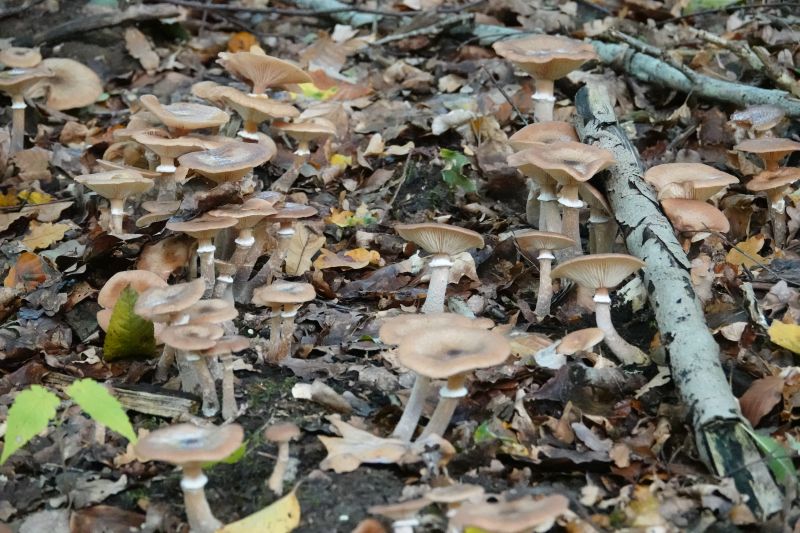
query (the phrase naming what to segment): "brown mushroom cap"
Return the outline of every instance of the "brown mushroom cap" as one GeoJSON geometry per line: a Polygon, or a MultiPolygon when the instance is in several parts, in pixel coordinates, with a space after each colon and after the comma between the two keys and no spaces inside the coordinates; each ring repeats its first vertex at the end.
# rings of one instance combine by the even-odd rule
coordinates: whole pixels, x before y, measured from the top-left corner
{"type": "Polygon", "coordinates": [[[131,270],[116,273],[108,280],[98,294],[97,303],[102,307],[108,309],[112,309],[115,305],[120,295],[125,288],[129,287],[139,294],[153,287],[163,288],[167,286],[167,282],[157,275],[151,272],[144,270],[131,270]]]}
{"type": "Polygon", "coordinates": [[[445,330],[425,329],[404,339],[398,346],[398,361],[404,366],[422,375],[436,379],[446,378],[481,368],[486,368],[503,363],[511,353],[510,345],[504,336],[496,332],[475,328],[454,327],[445,330]]]}
{"type": "Polygon", "coordinates": [[[302,434],[299,428],[296,424],[289,422],[280,423],[274,424],[266,428],[264,432],[264,438],[269,441],[279,443],[288,442],[297,438],[302,434]]]}
{"type": "Polygon", "coordinates": [[[598,328],[587,328],[572,332],[563,337],[557,347],[556,352],[560,354],[571,355],[581,351],[587,351],[599,343],[604,339],[604,332],[598,328]]]}
{"type": "Polygon", "coordinates": [[[108,199],[123,199],[129,196],[143,193],[149,190],[153,187],[153,180],[144,177],[136,171],[130,170],[113,170],[111,171],[75,176],[74,180],[92,190],[101,196],[108,199]]]}
{"type": "Polygon", "coordinates": [[[311,217],[317,215],[318,213],[317,209],[311,206],[289,202],[285,202],[278,210],[275,214],[270,216],[270,219],[278,222],[283,221],[289,221],[298,219],[311,217]]]}
{"type": "Polygon", "coordinates": [[[237,204],[227,205],[220,208],[209,211],[210,216],[233,218],[237,220],[237,229],[251,228],[264,218],[271,215],[275,215],[278,211],[270,202],[256,198],[250,198],[242,204],[237,204]]]}
{"type": "Polygon", "coordinates": [[[431,313],[429,314],[405,314],[385,319],[381,325],[379,332],[379,336],[382,342],[389,344],[398,344],[421,329],[429,329],[442,330],[454,327],[489,329],[494,326],[493,321],[487,318],[471,318],[455,313],[431,313]]]}
{"type": "Polygon", "coordinates": [[[39,68],[45,68],[54,74],[42,80],[31,91],[31,96],[36,97],[41,92],[47,95],[46,105],[52,109],[63,110],[83,107],[93,104],[103,92],[103,83],[93,70],[79,62],[64,58],[47,58],[40,63],[39,68]]]}
{"type": "Polygon", "coordinates": [[[228,92],[238,92],[235,88],[222,85],[212,81],[201,81],[192,85],[191,92],[194,96],[211,102],[218,106],[225,106],[221,96],[228,92]]]}
{"type": "Polygon", "coordinates": [[[579,139],[572,124],[560,121],[545,121],[527,125],[513,134],[509,139],[509,144],[514,151],[518,151],[523,150],[529,147],[531,143],[540,143],[549,144],[555,142],[570,141],[578,143],[579,139]]]}
{"type": "Polygon", "coordinates": [[[140,316],[156,321],[165,321],[163,317],[171,314],[183,312],[195,303],[200,300],[205,290],[205,283],[203,279],[199,278],[190,282],[171,285],[163,288],[152,288],[140,294],[133,311],[140,316]]]}
{"type": "Polygon", "coordinates": [[[514,236],[520,247],[527,253],[531,255],[540,250],[545,250],[549,251],[558,250],[570,247],[576,244],[574,240],[560,233],[529,230],[514,234],[514,236]]]}
{"type": "Polygon", "coordinates": [[[252,301],[255,305],[266,306],[270,306],[278,304],[299,304],[313,300],[316,296],[316,292],[311,284],[298,282],[280,281],[276,281],[271,284],[260,287],[254,290],[252,301]]]}
{"type": "Polygon", "coordinates": [[[248,349],[251,344],[249,338],[239,335],[231,335],[229,336],[224,336],[217,340],[215,344],[212,348],[203,351],[202,354],[208,356],[216,356],[225,355],[242,351],[248,349]]]}
{"type": "Polygon", "coordinates": [[[20,97],[27,90],[42,80],[54,75],[52,71],[40,65],[36,67],[27,69],[15,69],[0,71],[0,92],[4,92],[12,97],[20,97]]]}
{"type": "Polygon", "coordinates": [[[399,224],[395,226],[395,230],[402,238],[415,244],[429,253],[434,254],[447,254],[451,256],[458,254],[472,248],[483,248],[484,241],[481,235],[474,231],[456,226],[436,223],[421,223],[417,224],[399,224]]]}
{"type": "MultiPolygon", "coordinates": [[[[603,194],[596,188],[586,181],[580,185],[579,194],[580,198],[594,211],[591,215],[596,216],[601,213],[607,217],[611,217],[613,214],[613,210],[603,194]]],[[[589,223],[597,221],[593,220],[590,216],[589,223]]]]}
{"type": "Polygon", "coordinates": [[[596,174],[614,164],[615,160],[612,153],[602,148],[577,142],[567,141],[561,141],[548,144],[534,143],[531,147],[516,153],[508,157],[509,164],[516,166],[528,164],[540,169],[548,174],[562,185],[568,184],[575,181],[580,182],[588,181],[596,174]]]}
{"type": "Polygon", "coordinates": [[[210,324],[219,323],[232,320],[239,315],[233,303],[222,299],[205,299],[197,302],[190,307],[186,311],[189,316],[189,322],[192,324],[210,324]]]}
{"type": "Polygon", "coordinates": [[[326,119],[319,118],[309,121],[288,123],[284,122],[277,122],[273,123],[273,127],[282,131],[299,141],[310,141],[324,139],[335,136],[337,132],[334,124],[326,119]]]}
{"type": "Polygon", "coordinates": [[[659,199],[672,198],[686,198],[704,201],[728,186],[739,181],[736,177],[708,165],[697,163],[670,163],[653,166],[645,172],[644,179],[657,189],[659,199]]]}
{"type": "Polygon", "coordinates": [[[493,47],[496,53],[512,62],[535,78],[554,80],[560,79],[586,62],[597,57],[593,45],[565,37],[541,34],[521,38],[504,40],[493,43],[493,47]]]}
{"type": "Polygon", "coordinates": [[[149,149],[157,155],[161,157],[174,159],[188,153],[220,147],[220,143],[218,143],[194,137],[186,136],[175,138],[170,138],[164,130],[150,129],[135,133],[131,136],[133,140],[149,149]]]}
{"type": "Polygon", "coordinates": [[[198,351],[207,350],[213,348],[217,340],[221,338],[224,334],[224,330],[221,326],[214,324],[189,324],[166,327],[161,333],[160,338],[161,341],[177,350],[198,351]]]}
{"type": "Polygon", "coordinates": [[[777,106],[769,105],[753,105],[741,111],[734,112],[730,117],[730,121],[741,127],[748,128],[758,132],[766,131],[778,125],[785,116],[785,111],[777,106]]]}
{"type": "Polygon", "coordinates": [[[253,94],[263,94],[267,88],[289,84],[313,82],[311,77],[301,69],[293,64],[271,56],[252,51],[232,53],[223,52],[219,54],[218,62],[230,73],[236,78],[243,81],[251,86],[253,94]]]}
{"type": "Polygon", "coordinates": [[[458,503],[466,501],[473,501],[478,499],[485,493],[485,489],[480,485],[457,483],[447,486],[434,488],[427,492],[424,497],[431,501],[439,503],[458,503]]]}
{"type": "Polygon", "coordinates": [[[10,47],[0,51],[0,63],[10,68],[33,68],[41,63],[42,57],[38,48],[10,47]]]}
{"type": "Polygon", "coordinates": [[[800,168],[796,167],[784,167],[774,171],[762,171],[746,184],[746,188],[751,191],[756,192],[767,191],[784,188],[800,180],[800,168]]]}
{"type": "Polygon", "coordinates": [[[121,170],[137,172],[143,177],[151,179],[159,178],[163,175],[158,172],[131,166],[121,163],[104,159],[99,159],[94,162],[101,168],[108,171],[115,170],[121,170]]]}
{"type": "Polygon", "coordinates": [[[252,96],[233,89],[220,93],[220,99],[227,105],[238,113],[244,121],[249,122],[260,123],[266,120],[278,118],[293,118],[299,116],[299,111],[293,105],[284,103],[277,100],[256,96],[252,96]]]}
{"type": "Polygon", "coordinates": [[[611,289],[616,287],[629,276],[640,269],[645,267],[645,262],[633,256],[622,254],[608,253],[610,254],[595,254],[577,257],[564,262],[556,266],[551,273],[552,278],[568,278],[585,287],[596,290],[602,288],[611,289]]]}
{"type": "Polygon", "coordinates": [[[179,424],[153,431],[139,439],[134,446],[134,452],[140,460],[147,461],[156,460],[178,465],[224,460],[241,446],[244,438],[244,429],[238,424],[229,424],[221,427],[213,426],[198,427],[192,424],[179,424]]]}
{"type": "Polygon", "coordinates": [[[781,157],[795,151],[800,150],[800,143],[787,138],[763,137],[756,139],[747,139],[734,146],[735,150],[758,154],[774,154],[781,157]]]}
{"type": "Polygon", "coordinates": [[[419,498],[411,500],[389,504],[372,506],[368,508],[369,513],[380,515],[395,521],[411,518],[424,508],[432,504],[429,499],[423,498],[419,498]]]}
{"type": "Polygon", "coordinates": [[[143,106],[155,116],[158,120],[169,128],[179,130],[191,130],[220,127],[228,122],[230,118],[229,114],[215,107],[200,104],[183,102],[172,104],[162,105],[154,95],[141,95],[139,100],[143,106]]]}
{"type": "Polygon", "coordinates": [[[550,523],[569,510],[569,501],[564,495],[556,494],[537,500],[530,495],[513,501],[494,503],[482,503],[460,507],[450,520],[450,524],[462,528],[472,527],[481,529],[491,533],[523,533],[531,531],[535,528],[550,523]]]}
{"type": "Polygon", "coordinates": [[[679,232],[711,232],[715,231],[724,233],[730,230],[730,224],[726,216],[718,209],[712,205],[702,201],[672,198],[661,200],[662,208],[675,229],[679,232]]]}
{"type": "Polygon", "coordinates": [[[214,149],[186,154],[178,158],[179,164],[192,170],[218,183],[238,180],[250,172],[256,167],[268,161],[276,154],[267,144],[255,143],[231,142],[214,149]]]}
{"type": "Polygon", "coordinates": [[[205,214],[197,218],[186,221],[174,221],[168,222],[166,226],[168,230],[184,233],[196,239],[204,239],[211,238],[219,231],[223,229],[235,226],[237,223],[236,219],[230,218],[215,217],[208,214],[205,214]]]}

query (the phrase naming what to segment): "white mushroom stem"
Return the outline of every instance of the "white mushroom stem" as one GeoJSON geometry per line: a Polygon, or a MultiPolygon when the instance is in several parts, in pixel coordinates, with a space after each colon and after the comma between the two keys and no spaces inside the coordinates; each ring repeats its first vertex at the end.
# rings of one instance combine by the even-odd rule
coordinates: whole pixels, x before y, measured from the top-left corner
{"type": "Polygon", "coordinates": [[[552,260],[555,258],[551,252],[547,250],[541,250],[538,255],[539,267],[539,285],[537,295],[537,301],[535,309],[535,314],[540,320],[550,314],[551,301],[553,293],[551,275],[551,270],[552,260]]]}
{"type": "Polygon", "coordinates": [[[234,358],[230,352],[221,356],[221,360],[223,365],[222,392],[222,415],[225,420],[232,420],[238,415],[238,409],[235,398],[233,364],[234,358]]]}
{"type": "Polygon", "coordinates": [[[281,496],[283,492],[283,487],[285,475],[289,462],[290,455],[289,451],[289,442],[278,442],[278,451],[276,463],[268,481],[268,486],[277,496],[281,496]]]}
{"type": "Polygon", "coordinates": [[[290,351],[291,346],[295,330],[295,319],[300,305],[285,304],[284,309],[280,314],[280,340],[275,350],[272,354],[273,361],[279,361],[288,356],[290,351]]]}
{"type": "Polygon", "coordinates": [[[770,191],[768,195],[770,203],[768,213],[772,226],[773,239],[776,247],[781,248],[786,244],[788,234],[787,223],[786,208],[784,196],[784,187],[776,192],[770,191]]]}
{"type": "Polygon", "coordinates": [[[540,185],[534,180],[529,178],[527,181],[528,183],[528,194],[526,202],[526,220],[529,225],[540,229],[542,216],[541,205],[538,199],[540,185]]]}
{"type": "Polygon", "coordinates": [[[10,147],[10,154],[12,155],[24,148],[25,110],[27,106],[22,94],[12,95],[12,127],[10,147]]]}
{"type": "Polygon", "coordinates": [[[236,238],[234,241],[236,246],[235,250],[231,258],[230,262],[239,267],[243,265],[251,249],[255,243],[255,239],[252,228],[243,228],[240,229],[236,238]]]}
{"type": "Polygon", "coordinates": [[[450,269],[453,264],[448,254],[434,254],[431,259],[429,264],[430,272],[430,278],[426,298],[422,308],[422,313],[440,313],[445,311],[444,307],[449,276],[450,269]]]}
{"type": "Polygon", "coordinates": [[[417,374],[407,403],[401,417],[391,435],[394,438],[406,441],[410,441],[419,422],[430,387],[430,378],[417,374]]]}
{"type": "Polygon", "coordinates": [[[206,291],[205,298],[212,293],[215,280],[215,269],[214,256],[216,249],[211,238],[198,240],[198,245],[197,252],[200,262],[200,276],[204,279],[206,287],[206,291]]]}
{"type": "Polygon", "coordinates": [[[269,340],[270,352],[276,351],[280,345],[282,333],[281,328],[282,323],[281,310],[280,304],[271,306],[271,313],[269,323],[269,340]]]}
{"type": "MultiPolygon", "coordinates": [[[[168,171],[157,170],[163,174],[156,181],[156,186],[158,190],[157,195],[157,201],[172,201],[176,199],[177,195],[177,182],[175,177],[176,167],[170,166],[174,170],[168,171]]],[[[164,168],[161,164],[156,168],[159,169],[164,168]]]]}
{"type": "Polygon", "coordinates": [[[110,204],[110,232],[113,234],[119,235],[124,233],[123,225],[124,217],[124,199],[120,198],[112,198],[109,200],[110,204]]]}
{"type": "Polygon", "coordinates": [[[589,220],[589,250],[591,254],[612,253],[614,242],[616,238],[617,228],[616,222],[611,217],[596,213],[591,213],[589,220]]]}
{"type": "Polygon", "coordinates": [[[202,413],[207,417],[214,416],[219,410],[219,402],[216,391],[214,380],[207,365],[205,358],[191,353],[185,353],[185,360],[194,368],[195,376],[201,391],[202,401],[202,413]]]}
{"type": "Polygon", "coordinates": [[[305,157],[311,154],[309,145],[310,141],[306,140],[302,140],[298,142],[298,148],[294,153],[295,155],[305,157]]]}
{"type": "Polygon", "coordinates": [[[580,219],[580,209],[585,205],[579,198],[578,194],[579,186],[577,181],[568,185],[562,186],[561,193],[558,202],[562,207],[562,224],[561,233],[574,240],[576,245],[564,250],[568,251],[565,255],[568,257],[573,257],[582,254],[579,219],[580,219]]]}
{"type": "Polygon", "coordinates": [[[548,176],[540,181],[539,187],[540,187],[538,198],[540,205],[538,227],[540,231],[548,231],[557,233],[561,233],[562,223],[560,212],[558,205],[558,197],[556,193],[556,182],[548,176]]]}
{"type": "Polygon", "coordinates": [[[155,171],[161,173],[166,174],[170,174],[175,173],[177,169],[174,163],[174,158],[171,158],[162,156],[160,159],[160,164],[156,167],[155,171]]]}
{"type": "Polygon", "coordinates": [[[222,527],[222,523],[212,513],[205,495],[204,488],[208,480],[198,463],[183,466],[183,476],[181,482],[188,522],[192,533],[213,533],[222,527]]]}
{"type": "Polygon", "coordinates": [[[553,117],[555,100],[554,91],[554,80],[535,79],[535,92],[532,96],[534,103],[534,122],[552,121],[553,117]]]}
{"type": "Polygon", "coordinates": [[[608,289],[602,288],[596,290],[594,298],[596,322],[598,328],[604,332],[604,342],[623,364],[629,365],[634,364],[644,364],[648,362],[649,358],[643,351],[624,340],[617,332],[611,320],[610,306],[611,300],[609,296],[608,289]]]}
{"type": "Polygon", "coordinates": [[[283,264],[288,251],[289,245],[295,234],[295,230],[291,223],[287,222],[281,222],[277,234],[277,244],[276,248],[273,252],[268,261],[270,269],[270,281],[276,277],[275,273],[282,271],[283,264]]]}
{"type": "Polygon", "coordinates": [[[393,533],[414,533],[414,527],[419,525],[420,523],[419,519],[415,518],[407,518],[409,519],[397,520],[392,523],[392,529],[393,533]]]}
{"type": "Polygon", "coordinates": [[[440,399],[429,421],[418,440],[421,441],[432,435],[444,436],[460,399],[466,396],[468,391],[465,386],[466,374],[460,374],[448,378],[447,385],[441,388],[439,392],[440,399]]]}
{"type": "Polygon", "coordinates": [[[222,274],[216,277],[216,283],[214,287],[213,296],[215,298],[224,299],[233,303],[233,294],[232,287],[235,279],[231,276],[222,274]]]}

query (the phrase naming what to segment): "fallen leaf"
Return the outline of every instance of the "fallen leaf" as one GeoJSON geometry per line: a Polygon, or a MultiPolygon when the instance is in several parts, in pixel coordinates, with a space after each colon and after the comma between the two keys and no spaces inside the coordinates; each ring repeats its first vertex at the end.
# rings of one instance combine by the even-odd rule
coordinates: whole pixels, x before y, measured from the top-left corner
{"type": "Polygon", "coordinates": [[[758,252],[763,248],[765,241],[765,237],[759,234],[737,244],[736,247],[731,249],[726,256],[726,262],[739,266],[743,266],[747,268],[751,268],[766,264],[769,264],[770,260],[759,255],[758,252]]]}
{"type": "Polygon", "coordinates": [[[312,264],[312,258],[324,245],[326,240],[324,236],[315,234],[311,232],[302,224],[298,224],[296,231],[288,247],[285,263],[285,273],[291,276],[298,276],[308,271],[312,264]]]}
{"type": "Polygon", "coordinates": [[[44,271],[42,259],[34,253],[24,252],[19,257],[16,262],[9,271],[4,281],[4,286],[10,288],[23,287],[26,291],[31,291],[46,280],[47,276],[44,271]]]}
{"type": "Polygon", "coordinates": [[[142,318],[133,311],[138,295],[132,288],[126,287],[120,295],[114,307],[109,323],[104,344],[103,358],[107,361],[119,359],[142,357],[152,357],[155,353],[156,345],[154,335],[154,324],[149,320],[142,318]]]}
{"type": "Polygon", "coordinates": [[[769,376],[754,381],[745,393],[740,397],[739,402],[744,415],[755,428],[763,417],[767,415],[781,400],[784,386],[784,379],[779,376],[769,376]]]}
{"type": "Polygon", "coordinates": [[[217,533],[260,533],[264,532],[275,533],[289,533],[299,526],[301,514],[300,504],[293,489],[291,492],[263,509],[240,520],[229,524],[218,530],[217,533]]]}
{"type": "Polygon", "coordinates": [[[319,436],[328,453],[327,457],[320,463],[320,468],[333,470],[337,473],[351,472],[355,470],[362,464],[401,464],[410,450],[410,443],[399,439],[383,438],[376,436],[369,432],[356,428],[345,422],[337,415],[327,417],[342,436],[342,438],[319,436]]]}
{"type": "Polygon", "coordinates": [[[52,223],[39,223],[33,220],[30,224],[29,230],[24,239],[22,239],[22,243],[28,251],[33,251],[43,248],[47,248],[56,242],[61,240],[70,228],[68,224],[52,223]]]}
{"type": "Polygon", "coordinates": [[[257,38],[252,34],[248,32],[237,32],[232,35],[228,41],[227,46],[228,51],[234,53],[243,51],[248,52],[251,47],[258,44],[257,38]]]}
{"type": "Polygon", "coordinates": [[[158,67],[160,63],[160,58],[153,49],[147,37],[139,30],[134,27],[128,27],[125,31],[124,35],[126,47],[131,56],[138,60],[143,68],[149,73],[153,73],[158,67]]]}
{"type": "Polygon", "coordinates": [[[772,342],[797,354],[800,354],[800,325],[792,324],[788,324],[775,320],[772,323],[768,331],[769,337],[772,342]]]}

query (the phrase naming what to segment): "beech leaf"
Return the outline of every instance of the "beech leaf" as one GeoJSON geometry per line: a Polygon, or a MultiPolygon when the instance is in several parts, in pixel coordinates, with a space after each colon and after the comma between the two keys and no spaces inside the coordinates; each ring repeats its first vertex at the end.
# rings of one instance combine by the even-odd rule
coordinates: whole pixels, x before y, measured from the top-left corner
{"type": "Polygon", "coordinates": [[[127,438],[132,443],[136,443],[137,437],[129,418],[119,401],[111,393],[105,386],[91,379],[85,378],[74,382],[66,389],[66,393],[96,422],[109,428],[127,438]]]}
{"type": "Polygon", "coordinates": [[[292,276],[298,276],[303,274],[309,270],[312,264],[312,258],[322,247],[325,243],[325,237],[310,232],[304,225],[299,224],[288,248],[285,264],[285,274],[292,276]]]}
{"type": "Polygon", "coordinates": [[[34,385],[18,394],[8,412],[7,426],[2,454],[0,458],[0,464],[4,463],[8,457],[23,446],[32,438],[45,429],[56,414],[56,409],[60,402],[58,396],[39,385],[34,385]]]}
{"type": "Polygon", "coordinates": [[[138,295],[132,288],[126,287],[121,293],[112,313],[104,343],[104,360],[109,361],[126,358],[151,357],[155,354],[156,345],[154,335],[154,326],[152,322],[135,314],[134,308],[138,295]]]}

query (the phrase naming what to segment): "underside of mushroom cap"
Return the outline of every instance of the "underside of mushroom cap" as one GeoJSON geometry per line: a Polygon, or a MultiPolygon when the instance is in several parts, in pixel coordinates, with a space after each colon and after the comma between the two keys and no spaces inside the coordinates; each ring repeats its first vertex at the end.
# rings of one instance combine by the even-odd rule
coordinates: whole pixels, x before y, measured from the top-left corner
{"type": "Polygon", "coordinates": [[[481,248],[485,245],[482,236],[476,232],[467,229],[445,224],[431,223],[421,223],[417,224],[399,224],[395,226],[395,230],[402,238],[415,244],[430,254],[447,254],[452,256],[472,248],[481,248]]]}
{"type": "Polygon", "coordinates": [[[602,288],[610,289],[616,287],[629,276],[640,269],[645,267],[645,262],[633,256],[622,254],[595,254],[577,257],[564,262],[560,264],[551,271],[552,278],[568,278],[585,287],[596,290],[602,288]]]}

